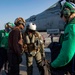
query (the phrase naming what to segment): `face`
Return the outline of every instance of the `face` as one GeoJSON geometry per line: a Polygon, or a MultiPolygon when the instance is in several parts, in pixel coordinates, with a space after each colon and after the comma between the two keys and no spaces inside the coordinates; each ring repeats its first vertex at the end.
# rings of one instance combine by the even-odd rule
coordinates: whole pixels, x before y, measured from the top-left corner
{"type": "Polygon", "coordinates": [[[34,33],[35,35],[35,31],[31,30],[28,30],[28,34],[31,38],[33,35],[34,33]]]}
{"type": "Polygon", "coordinates": [[[10,32],[12,30],[9,28],[5,28],[5,30],[6,32],[10,32]]]}
{"type": "Polygon", "coordinates": [[[20,26],[21,31],[22,30],[23,30],[25,26],[22,24],[20,26]]]}
{"type": "Polygon", "coordinates": [[[10,29],[9,25],[6,25],[5,27],[5,31],[8,32],[10,32],[11,29],[10,29]]]}

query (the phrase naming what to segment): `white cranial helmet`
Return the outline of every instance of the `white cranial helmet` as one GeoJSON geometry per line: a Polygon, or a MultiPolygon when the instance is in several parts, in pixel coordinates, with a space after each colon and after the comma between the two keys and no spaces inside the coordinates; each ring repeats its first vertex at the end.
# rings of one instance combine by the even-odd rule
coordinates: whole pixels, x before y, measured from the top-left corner
{"type": "Polygon", "coordinates": [[[34,30],[35,32],[36,28],[36,24],[32,23],[29,23],[29,27],[27,27],[31,30],[34,30]]]}

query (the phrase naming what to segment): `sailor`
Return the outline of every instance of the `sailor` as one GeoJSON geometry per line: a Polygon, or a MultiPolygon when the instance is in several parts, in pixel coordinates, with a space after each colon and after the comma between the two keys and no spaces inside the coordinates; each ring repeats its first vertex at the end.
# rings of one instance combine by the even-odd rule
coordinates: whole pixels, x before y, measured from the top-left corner
{"type": "Polygon", "coordinates": [[[21,30],[24,29],[26,21],[25,23],[25,20],[21,17],[17,17],[19,18],[16,18],[14,22],[15,26],[13,30],[10,32],[8,40],[9,50],[9,58],[8,56],[9,60],[8,59],[9,63],[9,67],[8,74],[11,75],[19,75],[20,70],[19,69],[19,65],[22,61],[22,56],[21,58],[22,53],[21,55],[22,51],[22,44],[23,46],[22,34],[21,30]]]}
{"type": "Polygon", "coordinates": [[[40,75],[45,75],[43,73],[43,69],[41,63],[43,58],[44,60],[45,56],[44,47],[43,39],[41,35],[37,30],[36,32],[36,24],[30,22],[27,26],[26,29],[26,30],[23,35],[24,43],[24,48],[26,56],[27,72],[28,75],[33,75],[32,70],[33,72],[33,58],[35,58],[37,64],[38,70],[39,68],[40,75]]]}
{"type": "MultiPolygon", "coordinates": [[[[7,62],[7,58],[8,48],[8,37],[11,30],[13,29],[14,25],[13,23],[9,22],[5,24],[5,29],[1,30],[0,31],[0,71],[3,66],[3,64],[7,62]]],[[[5,71],[6,69],[7,65],[6,67],[5,65],[5,71]]]]}
{"type": "MultiPolygon", "coordinates": [[[[65,2],[62,9],[61,15],[62,19],[66,22],[65,27],[64,33],[64,37],[62,42],[62,46],[60,52],[58,56],[55,60],[51,62],[50,67],[54,69],[56,69],[57,72],[58,67],[61,71],[61,68],[67,66],[68,65],[68,67],[67,71],[68,71],[72,74],[70,75],[75,75],[75,74],[74,70],[75,72],[74,66],[75,60],[73,62],[72,66],[70,68],[68,64],[74,59],[73,58],[75,59],[74,56],[75,54],[75,4],[71,2],[65,2]]],[[[55,75],[54,73],[53,75],[55,75]]],[[[60,75],[59,73],[58,75],[60,75]]],[[[62,75],[64,75],[63,73],[62,75]]],[[[65,70],[64,71],[65,73],[65,70]]]]}

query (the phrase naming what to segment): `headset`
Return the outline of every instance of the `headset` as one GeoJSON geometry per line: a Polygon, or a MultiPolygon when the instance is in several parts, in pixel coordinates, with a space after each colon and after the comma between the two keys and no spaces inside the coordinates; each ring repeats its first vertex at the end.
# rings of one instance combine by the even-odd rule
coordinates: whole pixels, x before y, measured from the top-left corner
{"type": "Polygon", "coordinates": [[[74,14],[75,12],[75,4],[71,2],[65,2],[65,3],[62,9],[61,13],[61,17],[64,16],[67,20],[73,12],[74,14]]]}
{"type": "Polygon", "coordinates": [[[63,17],[64,16],[67,20],[69,18],[72,13],[70,9],[66,7],[62,10],[63,17]]]}

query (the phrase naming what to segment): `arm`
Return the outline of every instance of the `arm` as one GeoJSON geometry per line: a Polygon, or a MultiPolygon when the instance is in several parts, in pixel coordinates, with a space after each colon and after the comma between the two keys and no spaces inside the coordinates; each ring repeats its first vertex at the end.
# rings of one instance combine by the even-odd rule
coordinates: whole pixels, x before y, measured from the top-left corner
{"type": "Polygon", "coordinates": [[[44,43],[42,35],[39,33],[39,36],[41,48],[41,53],[44,58],[45,58],[45,54],[44,47],[44,43]]]}
{"type": "Polygon", "coordinates": [[[13,36],[14,34],[13,39],[13,45],[15,52],[19,55],[20,55],[22,51],[22,47],[21,44],[18,43],[20,39],[20,31],[19,30],[15,30],[13,36]]]}
{"type": "Polygon", "coordinates": [[[64,40],[62,44],[62,47],[58,56],[51,64],[52,67],[55,68],[61,67],[67,65],[72,59],[75,53],[75,25],[71,26],[70,28],[69,24],[65,31],[64,38],[64,40]]]}

